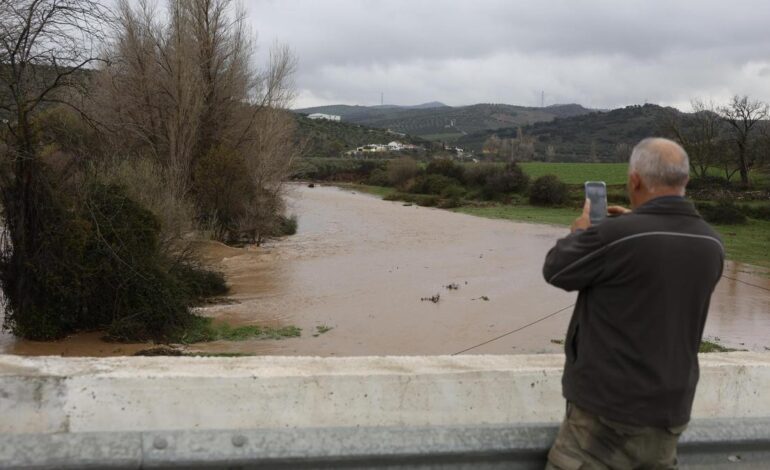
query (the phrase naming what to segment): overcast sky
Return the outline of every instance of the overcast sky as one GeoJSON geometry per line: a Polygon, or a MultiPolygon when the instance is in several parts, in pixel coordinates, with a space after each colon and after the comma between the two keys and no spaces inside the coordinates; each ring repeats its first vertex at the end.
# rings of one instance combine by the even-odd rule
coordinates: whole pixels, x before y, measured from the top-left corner
{"type": "Polygon", "coordinates": [[[538,106],[544,90],[545,104],[578,103],[591,108],[611,108],[648,102],[687,108],[692,97],[723,100],[734,94],[746,94],[770,102],[770,1],[577,0],[245,0],[262,55],[274,41],[288,44],[300,59],[296,79],[298,95],[294,108],[340,103],[367,105],[379,104],[381,91],[387,104],[415,104],[437,100],[453,106],[487,102],[538,106]]]}

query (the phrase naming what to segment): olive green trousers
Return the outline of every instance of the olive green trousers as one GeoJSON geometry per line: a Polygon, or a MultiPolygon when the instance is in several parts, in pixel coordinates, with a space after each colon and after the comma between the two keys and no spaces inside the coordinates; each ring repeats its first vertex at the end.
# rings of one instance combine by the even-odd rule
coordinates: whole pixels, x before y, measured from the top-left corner
{"type": "Polygon", "coordinates": [[[625,424],[605,419],[581,409],[573,404],[568,404],[567,413],[548,456],[547,470],[640,469],[677,469],[677,446],[679,438],[687,425],[670,428],[644,427],[625,424]]]}

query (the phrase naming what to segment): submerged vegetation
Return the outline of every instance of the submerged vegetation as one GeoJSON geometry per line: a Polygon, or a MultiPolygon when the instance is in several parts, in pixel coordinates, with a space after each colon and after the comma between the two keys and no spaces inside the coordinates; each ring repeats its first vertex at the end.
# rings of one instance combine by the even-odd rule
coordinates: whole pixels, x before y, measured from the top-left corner
{"type": "Polygon", "coordinates": [[[271,327],[255,325],[233,326],[228,323],[222,322],[218,322],[210,318],[200,317],[196,317],[179,339],[179,343],[187,344],[222,340],[233,341],[241,341],[249,339],[280,339],[301,336],[301,329],[295,326],[275,327],[271,327]]]}

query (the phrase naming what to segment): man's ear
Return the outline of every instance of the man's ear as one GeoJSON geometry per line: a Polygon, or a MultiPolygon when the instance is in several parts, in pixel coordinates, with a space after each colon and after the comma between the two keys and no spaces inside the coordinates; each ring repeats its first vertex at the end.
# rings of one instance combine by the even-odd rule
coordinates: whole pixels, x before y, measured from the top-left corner
{"type": "Polygon", "coordinates": [[[640,189],[642,185],[642,181],[640,175],[636,172],[631,172],[629,176],[629,189],[635,191],[640,189]]]}

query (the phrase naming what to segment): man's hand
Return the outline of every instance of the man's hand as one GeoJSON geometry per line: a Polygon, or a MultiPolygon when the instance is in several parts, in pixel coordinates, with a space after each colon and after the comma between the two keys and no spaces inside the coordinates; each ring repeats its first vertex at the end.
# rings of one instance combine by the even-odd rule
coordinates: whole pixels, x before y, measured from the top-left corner
{"type": "Polygon", "coordinates": [[[611,215],[621,215],[626,214],[632,212],[630,209],[620,206],[613,205],[615,206],[609,206],[608,209],[608,214],[611,215]]]}
{"type": "Polygon", "coordinates": [[[575,233],[574,232],[578,230],[585,230],[591,226],[590,215],[590,211],[591,203],[589,199],[586,199],[584,205],[583,210],[581,216],[574,220],[571,226],[571,232],[575,233]]]}

